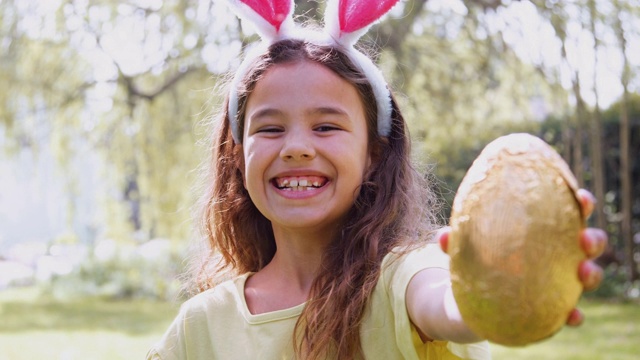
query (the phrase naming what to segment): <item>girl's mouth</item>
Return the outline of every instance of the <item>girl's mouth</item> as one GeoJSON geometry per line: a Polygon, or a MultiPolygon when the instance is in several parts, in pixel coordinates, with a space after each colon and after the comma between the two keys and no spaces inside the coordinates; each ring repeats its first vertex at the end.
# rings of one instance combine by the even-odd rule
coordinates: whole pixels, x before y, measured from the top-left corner
{"type": "Polygon", "coordinates": [[[293,191],[304,191],[315,188],[320,188],[326,184],[328,180],[326,178],[317,176],[294,176],[290,177],[284,177],[274,178],[272,181],[275,186],[280,190],[293,191]]]}

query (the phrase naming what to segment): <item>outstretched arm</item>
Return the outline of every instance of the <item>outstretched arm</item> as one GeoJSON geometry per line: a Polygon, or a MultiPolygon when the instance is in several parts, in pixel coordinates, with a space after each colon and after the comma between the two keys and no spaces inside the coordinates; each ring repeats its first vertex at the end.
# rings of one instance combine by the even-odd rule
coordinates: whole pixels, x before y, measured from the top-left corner
{"type": "MultiPolygon", "coordinates": [[[[408,285],[406,301],[409,316],[414,325],[418,328],[424,341],[431,340],[447,340],[460,343],[468,343],[482,340],[468,329],[461,316],[450,285],[450,273],[445,269],[431,268],[422,271],[415,275],[408,285]]],[[[586,228],[581,233],[580,240],[586,259],[580,263],[578,271],[579,278],[585,291],[593,290],[598,287],[602,279],[602,269],[592,260],[603,252],[607,242],[607,235],[602,229],[586,228]]],[[[593,210],[594,204],[593,196],[585,190],[579,190],[578,194],[585,216],[589,216],[593,210]]],[[[583,316],[579,310],[575,309],[567,316],[567,325],[576,326],[582,324],[583,316]]],[[[439,233],[438,238],[443,251],[447,253],[449,229],[445,228],[439,233]]]]}
{"type": "Polygon", "coordinates": [[[408,285],[406,299],[409,317],[420,333],[423,341],[436,340],[448,340],[460,343],[469,343],[483,340],[475,335],[465,324],[459,311],[452,291],[449,270],[437,268],[430,268],[421,271],[414,276],[408,285]]]}

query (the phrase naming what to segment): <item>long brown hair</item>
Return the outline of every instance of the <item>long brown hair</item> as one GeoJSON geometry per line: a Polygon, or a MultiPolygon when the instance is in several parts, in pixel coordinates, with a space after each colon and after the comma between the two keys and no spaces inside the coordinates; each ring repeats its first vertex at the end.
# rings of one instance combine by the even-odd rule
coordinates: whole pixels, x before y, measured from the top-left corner
{"type": "MultiPolygon", "coordinates": [[[[375,98],[371,87],[365,77],[340,49],[294,40],[282,40],[272,45],[267,52],[257,59],[239,87],[238,116],[241,127],[247,99],[265,71],[274,65],[302,61],[312,61],[327,67],[356,87],[365,108],[372,162],[358,195],[347,217],[347,222],[326,250],[321,267],[313,283],[307,303],[298,321],[293,335],[298,358],[317,359],[329,357],[342,359],[362,357],[359,331],[368,301],[378,281],[383,257],[395,248],[407,249],[427,238],[436,226],[435,201],[423,178],[412,166],[410,159],[410,142],[406,124],[394,100],[390,135],[384,137],[378,136],[375,98]]],[[[270,222],[256,209],[243,185],[240,147],[233,143],[226,110],[221,113],[213,145],[208,190],[203,200],[202,227],[209,246],[208,258],[198,269],[196,276],[197,285],[200,291],[215,285],[226,271],[233,275],[258,271],[271,261],[276,251],[274,238],[270,222]]]]}

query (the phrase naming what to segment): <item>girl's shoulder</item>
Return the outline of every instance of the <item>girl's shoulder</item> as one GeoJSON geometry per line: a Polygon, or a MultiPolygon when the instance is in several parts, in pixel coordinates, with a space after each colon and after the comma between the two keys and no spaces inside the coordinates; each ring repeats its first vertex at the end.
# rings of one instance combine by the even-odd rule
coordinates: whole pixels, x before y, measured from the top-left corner
{"type": "Polygon", "coordinates": [[[424,242],[426,243],[397,247],[391,250],[384,258],[382,262],[383,271],[399,267],[438,268],[449,269],[449,256],[442,251],[438,243],[434,242],[424,242]]]}
{"type": "Polygon", "coordinates": [[[243,295],[241,291],[244,287],[244,283],[250,274],[246,273],[227,280],[211,288],[197,294],[185,301],[181,307],[181,312],[185,314],[193,315],[197,313],[217,313],[236,308],[237,304],[243,302],[243,295]]]}
{"type": "Polygon", "coordinates": [[[431,242],[426,243],[409,247],[401,247],[395,248],[384,257],[381,266],[381,280],[387,289],[395,283],[401,286],[406,286],[411,278],[416,274],[422,270],[430,268],[439,268],[449,270],[449,256],[441,250],[439,244],[431,242]]]}

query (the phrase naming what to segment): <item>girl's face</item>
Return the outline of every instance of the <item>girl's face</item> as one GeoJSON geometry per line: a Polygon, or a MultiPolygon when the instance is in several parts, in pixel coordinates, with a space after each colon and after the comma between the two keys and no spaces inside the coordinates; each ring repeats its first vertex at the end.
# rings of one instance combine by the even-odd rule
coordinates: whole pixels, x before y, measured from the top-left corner
{"type": "Polygon", "coordinates": [[[276,65],[267,70],[257,83],[247,102],[243,138],[244,170],[245,186],[252,200],[261,213],[272,222],[274,229],[316,231],[335,231],[336,222],[340,221],[352,206],[366,171],[371,161],[368,149],[367,128],[363,104],[355,87],[324,66],[307,61],[276,65]]]}

